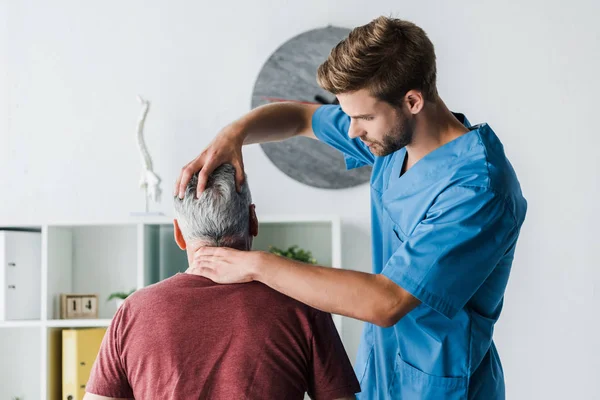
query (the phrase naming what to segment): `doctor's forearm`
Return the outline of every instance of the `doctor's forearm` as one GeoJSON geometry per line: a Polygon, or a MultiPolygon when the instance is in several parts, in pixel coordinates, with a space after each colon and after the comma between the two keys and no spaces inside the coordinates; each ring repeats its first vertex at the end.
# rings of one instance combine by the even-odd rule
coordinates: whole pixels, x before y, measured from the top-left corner
{"type": "Polygon", "coordinates": [[[306,304],[323,311],[346,316],[383,326],[391,326],[396,322],[413,307],[402,294],[403,290],[387,278],[381,275],[309,265],[266,253],[254,273],[254,280],[259,281],[284,294],[306,304]]]}

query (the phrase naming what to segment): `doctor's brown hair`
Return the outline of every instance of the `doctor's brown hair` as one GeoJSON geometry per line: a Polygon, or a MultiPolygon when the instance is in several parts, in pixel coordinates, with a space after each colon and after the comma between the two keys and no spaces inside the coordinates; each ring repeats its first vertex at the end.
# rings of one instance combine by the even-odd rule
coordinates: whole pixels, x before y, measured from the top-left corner
{"type": "Polygon", "coordinates": [[[436,79],[436,58],[433,44],[421,28],[410,22],[398,19],[381,16],[365,25],[357,27],[331,51],[327,60],[318,68],[317,81],[322,88],[336,95],[355,91],[365,88],[369,90],[374,97],[394,105],[400,105],[405,94],[412,89],[421,91],[426,100],[432,101],[437,98],[436,79]]]}

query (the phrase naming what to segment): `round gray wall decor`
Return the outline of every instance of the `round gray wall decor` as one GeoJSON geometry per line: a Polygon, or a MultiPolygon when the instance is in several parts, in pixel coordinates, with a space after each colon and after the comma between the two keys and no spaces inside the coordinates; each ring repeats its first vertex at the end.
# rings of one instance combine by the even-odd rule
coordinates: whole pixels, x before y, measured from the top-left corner
{"type": "MultiPolygon", "coordinates": [[[[291,101],[327,104],[337,104],[337,98],[320,88],[316,81],[317,68],[328,56],[332,48],[348,35],[350,29],[328,26],[328,27],[307,31],[287,41],[272,54],[263,66],[256,80],[253,92],[251,108],[255,108],[261,105],[281,101],[291,101]]],[[[322,142],[303,137],[298,137],[279,142],[261,144],[261,148],[278,169],[295,180],[313,187],[329,189],[341,189],[355,186],[370,181],[371,167],[364,167],[347,170],[343,155],[337,150],[322,142]]]]}

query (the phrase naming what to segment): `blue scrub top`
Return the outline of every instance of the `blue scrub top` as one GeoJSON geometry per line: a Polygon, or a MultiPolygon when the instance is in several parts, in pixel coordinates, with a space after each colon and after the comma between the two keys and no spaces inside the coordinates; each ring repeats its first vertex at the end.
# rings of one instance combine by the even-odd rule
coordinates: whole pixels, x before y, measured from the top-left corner
{"type": "Polygon", "coordinates": [[[336,105],[326,105],[317,109],[311,122],[316,137],[344,153],[348,169],[366,165],[372,165],[371,185],[373,273],[384,275],[420,300],[421,304],[390,328],[382,328],[369,323],[365,324],[355,367],[362,391],[359,399],[487,399],[505,399],[503,370],[492,338],[494,326],[500,314],[519,232],[525,217],[527,205],[514,170],[504,154],[503,145],[488,124],[471,127],[463,115],[455,114],[471,131],[428,154],[401,176],[406,150],[402,149],[384,157],[375,157],[359,139],[350,139],[347,134],[351,119],[336,105]]]}

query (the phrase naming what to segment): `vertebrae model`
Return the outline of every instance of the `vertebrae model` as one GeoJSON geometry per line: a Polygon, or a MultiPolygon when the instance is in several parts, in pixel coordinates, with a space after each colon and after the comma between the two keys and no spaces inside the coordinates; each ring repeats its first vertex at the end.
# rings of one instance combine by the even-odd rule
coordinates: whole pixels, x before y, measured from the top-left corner
{"type": "Polygon", "coordinates": [[[144,124],[149,108],[150,103],[138,95],[138,101],[143,105],[137,125],[137,142],[142,158],[143,168],[140,186],[145,192],[146,212],[149,212],[148,202],[150,198],[155,202],[160,202],[161,191],[160,186],[161,179],[158,175],[154,173],[152,165],[152,160],[146,146],[143,134],[144,124]]]}

